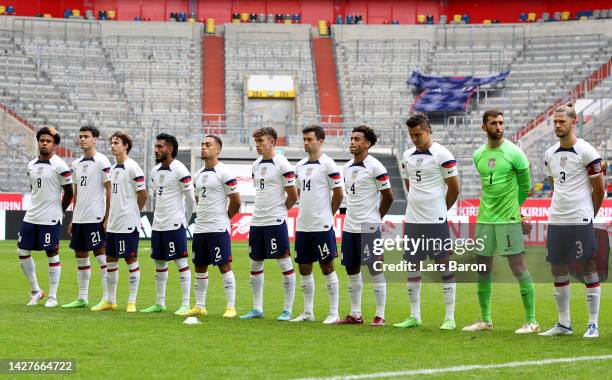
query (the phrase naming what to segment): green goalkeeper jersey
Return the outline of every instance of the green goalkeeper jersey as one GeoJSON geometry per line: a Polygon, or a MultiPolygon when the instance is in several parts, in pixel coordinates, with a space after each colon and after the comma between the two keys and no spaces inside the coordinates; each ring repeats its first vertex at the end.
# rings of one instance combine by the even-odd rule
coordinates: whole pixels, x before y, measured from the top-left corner
{"type": "Polygon", "coordinates": [[[530,185],[529,163],[523,151],[508,140],[504,141],[498,148],[490,148],[485,144],[476,150],[473,155],[473,163],[480,176],[482,190],[477,220],[478,223],[502,224],[509,223],[521,223],[520,206],[529,195],[530,185]]]}

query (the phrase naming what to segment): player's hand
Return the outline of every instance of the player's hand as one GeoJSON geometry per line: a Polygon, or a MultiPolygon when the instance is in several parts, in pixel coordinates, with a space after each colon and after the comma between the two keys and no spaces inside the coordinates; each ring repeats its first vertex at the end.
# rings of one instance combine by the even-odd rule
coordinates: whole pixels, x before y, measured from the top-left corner
{"type": "Polygon", "coordinates": [[[529,235],[531,232],[533,227],[530,223],[530,218],[526,216],[521,215],[521,217],[522,231],[524,235],[529,235]]]}
{"type": "Polygon", "coordinates": [[[67,227],[67,231],[69,236],[73,235],[72,234],[72,222],[70,222],[67,227]]]}

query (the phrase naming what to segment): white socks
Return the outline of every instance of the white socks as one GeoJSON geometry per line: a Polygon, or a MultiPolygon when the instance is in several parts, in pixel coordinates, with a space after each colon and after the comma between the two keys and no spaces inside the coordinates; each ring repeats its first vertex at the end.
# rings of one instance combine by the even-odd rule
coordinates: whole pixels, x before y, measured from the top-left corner
{"type": "Polygon", "coordinates": [[[156,280],[156,304],[165,307],[165,299],[166,287],[168,276],[168,262],[160,260],[155,260],[156,272],[155,278],[156,280]]]}
{"type": "Polygon", "coordinates": [[[257,261],[251,260],[251,285],[253,300],[253,308],[262,312],[263,312],[263,297],[264,275],[264,266],[263,261],[257,261]]]}
{"type": "Polygon", "coordinates": [[[34,261],[31,256],[31,251],[21,250],[23,249],[18,249],[18,253],[21,267],[30,285],[32,292],[39,291],[41,290],[38,284],[35,269],[35,265],[34,261]]]}
{"type": "Polygon", "coordinates": [[[314,275],[313,277],[312,273],[308,275],[301,275],[301,289],[303,294],[304,300],[304,313],[308,313],[312,315],[313,313],[314,294],[315,288],[314,275]]]}
{"type": "Polygon", "coordinates": [[[339,283],[336,271],[334,271],[328,275],[324,275],[327,283],[327,289],[330,307],[330,314],[338,316],[340,311],[338,310],[339,304],[339,283]]]}
{"type": "Polygon", "coordinates": [[[223,281],[226,300],[226,307],[230,308],[234,308],[235,304],[236,286],[234,273],[231,270],[222,274],[223,281]]]}
{"type": "Polygon", "coordinates": [[[376,308],[376,316],[384,319],[385,312],[386,294],[386,280],[383,273],[379,273],[379,274],[372,276],[374,293],[376,308]]]}
{"type": "Polygon", "coordinates": [[[140,272],[139,268],[138,261],[136,261],[128,265],[129,273],[129,290],[128,303],[135,305],[138,292],[140,277],[140,272]]]}
{"type": "Polygon", "coordinates": [[[60,262],[59,255],[56,255],[51,257],[47,257],[49,266],[48,276],[49,278],[49,298],[53,298],[57,299],[57,290],[59,285],[61,273],[61,266],[60,262]]]}
{"type": "Polygon", "coordinates": [[[570,308],[570,288],[569,275],[564,276],[555,276],[554,283],[554,296],[558,314],[559,318],[559,323],[565,327],[571,327],[570,308]]]}
{"type": "Polygon", "coordinates": [[[348,289],[350,298],[351,306],[351,316],[357,318],[361,317],[361,304],[362,290],[363,286],[361,273],[354,275],[349,275],[349,285],[348,289]]]}
{"type": "Polygon", "coordinates": [[[89,257],[84,258],[80,258],[76,257],[77,267],[77,281],[79,292],[78,298],[85,301],[88,301],[88,296],[89,284],[91,272],[90,265],[90,261],[89,257]]]}
{"type": "Polygon", "coordinates": [[[101,282],[102,286],[103,294],[103,298],[104,300],[108,300],[107,278],[107,267],[106,256],[105,254],[101,254],[101,255],[94,256],[100,267],[101,282]]]}
{"type": "Polygon", "coordinates": [[[422,285],[420,272],[411,272],[408,274],[407,289],[410,306],[410,312],[411,316],[420,321],[421,321],[420,297],[420,293],[422,285]]]}
{"type": "Polygon", "coordinates": [[[201,273],[197,272],[195,274],[195,301],[197,306],[201,308],[205,308],[206,304],[206,296],[208,285],[209,280],[208,279],[208,272],[201,273]]]}
{"type": "Polygon", "coordinates": [[[191,273],[186,258],[182,258],[175,260],[179,273],[179,281],[182,295],[181,300],[182,306],[190,307],[191,273]]]}
{"type": "Polygon", "coordinates": [[[296,281],[296,277],[291,260],[288,256],[284,258],[278,259],[278,263],[280,268],[283,275],[283,285],[285,297],[284,310],[292,311],[295,294],[296,281]]]}
{"type": "Polygon", "coordinates": [[[107,282],[108,296],[108,300],[112,305],[116,304],[116,293],[118,281],[119,274],[118,269],[118,262],[108,262],[107,267],[107,282]]]}

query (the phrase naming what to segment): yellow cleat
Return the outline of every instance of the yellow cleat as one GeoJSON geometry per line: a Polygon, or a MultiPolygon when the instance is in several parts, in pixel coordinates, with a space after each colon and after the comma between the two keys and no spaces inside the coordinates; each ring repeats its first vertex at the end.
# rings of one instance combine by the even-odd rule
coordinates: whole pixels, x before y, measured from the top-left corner
{"type": "Polygon", "coordinates": [[[127,305],[126,312],[131,313],[133,313],[137,311],[135,303],[128,303],[127,305]]]}
{"type": "Polygon", "coordinates": [[[104,301],[99,303],[95,306],[90,309],[93,311],[115,311],[117,308],[117,304],[113,304],[108,301],[104,301]]]}
{"type": "Polygon", "coordinates": [[[226,307],[223,317],[228,318],[235,318],[237,315],[235,308],[231,307],[226,307]]]}
{"type": "Polygon", "coordinates": [[[183,314],[188,317],[206,316],[208,313],[206,309],[207,308],[202,308],[198,306],[195,306],[189,310],[186,314],[183,314]]]}

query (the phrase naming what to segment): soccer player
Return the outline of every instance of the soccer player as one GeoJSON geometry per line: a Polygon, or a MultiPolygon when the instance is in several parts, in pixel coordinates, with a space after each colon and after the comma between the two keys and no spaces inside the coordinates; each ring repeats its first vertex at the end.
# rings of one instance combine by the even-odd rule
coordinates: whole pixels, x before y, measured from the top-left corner
{"type": "Polygon", "coordinates": [[[71,302],[62,306],[64,308],[80,308],[88,306],[89,281],[91,275],[89,251],[93,251],[100,268],[103,294],[102,300],[91,309],[97,311],[108,299],[107,284],[107,266],[105,252],[105,232],[103,227],[108,215],[111,191],[110,174],[111,164],[107,157],[96,150],[96,146],[99,135],[98,129],[87,124],[79,129],[79,142],[84,154],[72,163],[74,194],[74,205],[72,222],[68,225],[68,231],[71,235],[70,248],[75,251],[77,266],[77,283],[79,291],[78,298],[71,302]]]}
{"type": "Polygon", "coordinates": [[[522,219],[519,206],[527,199],[530,189],[530,178],[529,163],[525,155],[517,146],[503,138],[504,126],[503,112],[491,109],[484,112],[482,128],[487,135],[488,141],[473,153],[473,163],[480,175],[482,191],[477,219],[475,238],[481,241],[484,248],[476,253],[477,264],[484,264],[486,269],[478,273],[477,293],[481,311],[481,320],[463,328],[463,331],[479,331],[492,329],[491,308],[492,271],[493,257],[497,252],[507,258],[510,267],[520,286],[520,293],[525,311],[526,323],[514,332],[518,334],[537,333],[540,329],[535,316],[535,287],[524,256],[524,248],[522,219]]]}
{"type": "Polygon", "coordinates": [[[195,298],[196,304],[185,316],[202,316],[207,315],[206,306],[206,294],[208,286],[208,265],[218,266],[223,280],[226,302],[226,306],[223,317],[232,318],[236,317],[235,302],[236,283],[231,264],[232,260],[230,230],[230,220],[240,209],[241,200],[237,187],[237,179],[219,159],[222,147],[222,141],[217,135],[206,135],[201,145],[201,157],[204,162],[204,166],[194,174],[197,205],[195,227],[193,238],[193,262],[195,266],[195,298]]]}
{"type": "Polygon", "coordinates": [[[31,287],[31,296],[27,306],[33,306],[46,296],[40,287],[37,280],[34,261],[31,256],[31,251],[45,250],[48,260],[49,296],[45,304],[49,308],[58,306],[57,291],[60,279],[61,269],[59,254],[59,240],[61,224],[65,210],[69,207],[73,197],[72,178],[71,171],[67,165],[54,151],[56,146],[60,144],[60,134],[53,128],[43,127],[37,131],[36,136],[38,142],[39,156],[28,163],[27,175],[31,190],[31,205],[25,215],[18,237],[18,253],[22,269],[31,287]]]}
{"type": "Polygon", "coordinates": [[[289,321],[292,317],[292,309],[295,292],[295,275],[290,256],[290,250],[287,225],[286,220],[288,213],[297,200],[298,195],[295,185],[295,176],[294,169],[285,157],[275,153],[274,149],[277,138],[277,133],[272,127],[266,127],[256,130],[252,135],[255,141],[257,153],[261,155],[252,165],[252,176],[256,194],[249,235],[249,256],[251,260],[251,284],[253,299],[253,309],[239,318],[243,319],[263,317],[264,259],[277,259],[280,268],[283,275],[283,284],[285,297],[284,308],[277,320],[282,321],[289,321]]]}
{"type": "Polygon", "coordinates": [[[176,157],[178,153],[178,141],[174,136],[164,133],[156,135],[155,150],[155,160],[157,164],[152,171],[151,176],[155,198],[155,208],[152,229],[151,243],[152,249],[151,258],[155,260],[156,274],[156,304],[140,311],[146,313],[157,313],[166,311],[165,299],[166,287],[168,276],[168,261],[174,261],[178,269],[181,292],[181,307],[175,311],[175,315],[184,315],[190,310],[190,297],[191,273],[187,261],[188,252],[187,247],[187,234],[186,229],[195,207],[195,201],[192,178],[189,171],[176,157]]]}
{"type": "MultiPolygon", "coordinates": [[[[446,314],[440,330],[452,330],[456,328],[454,317],[456,286],[454,274],[448,267],[451,252],[443,250],[442,246],[451,238],[447,218],[447,210],[451,208],[457,199],[460,187],[456,159],[447,149],[432,139],[430,122],[425,114],[415,113],[406,122],[414,147],[405,151],[402,158],[402,168],[405,184],[408,191],[408,199],[405,218],[405,235],[414,241],[422,239],[426,241],[426,248],[413,252],[406,250],[404,260],[417,264],[428,257],[446,268],[441,273],[442,285],[446,314]]],[[[420,292],[421,288],[421,274],[419,270],[408,272],[407,287],[411,313],[406,321],[394,325],[395,327],[412,328],[421,326],[420,292]]]]}
{"type": "Polygon", "coordinates": [[[140,272],[137,257],[141,221],[140,212],[145,205],[147,197],[144,173],[138,164],[132,159],[128,155],[133,146],[131,137],[123,131],[117,131],[110,137],[111,151],[117,163],[111,167],[111,194],[109,215],[104,229],[106,233],[107,278],[108,298],[98,310],[103,311],[117,309],[116,298],[116,293],[118,281],[118,259],[124,258],[129,271],[129,294],[126,312],[136,312],[136,301],[140,279],[140,272]]]}
{"type": "Polygon", "coordinates": [[[339,320],[338,308],[339,298],[339,284],[337,274],[334,269],[333,261],[337,254],[336,239],[333,227],[333,216],[340,206],[343,198],[342,183],[340,172],[333,159],[321,152],[325,137],[323,127],[313,125],[302,130],[303,136],[304,149],[309,155],[296,164],[296,176],[299,198],[299,209],[295,242],[296,260],[298,264],[301,277],[301,287],[304,298],[304,312],[290,322],[315,321],[313,306],[315,286],[312,272],[313,262],[318,261],[326,280],[330,306],[330,311],[323,324],[332,324],[339,320]]]}
{"type": "Polygon", "coordinates": [[[376,308],[376,313],[371,326],[385,326],[384,316],[386,296],[386,281],[383,273],[374,269],[374,261],[382,261],[382,256],[372,255],[374,239],[381,238],[381,226],[382,218],[388,211],[393,201],[393,196],[387,171],[385,167],[375,158],[369,155],[369,149],[376,144],[377,138],[375,133],[370,127],[364,125],[353,128],[350,143],[350,152],[354,157],[343,166],[343,174],[347,196],[347,208],[341,242],[342,259],[341,263],[345,266],[349,279],[349,294],[351,302],[351,313],[335,324],[363,324],[361,313],[362,278],[361,271],[361,265],[367,265],[372,276],[376,308]]]}
{"type": "Polygon", "coordinates": [[[554,280],[554,293],[559,319],[558,323],[550,329],[540,334],[544,336],[569,335],[573,333],[570,317],[570,303],[569,264],[578,262],[583,264],[582,277],[586,287],[586,300],[589,317],[587,329],[582,337],[589,338],[599,337],[598,319],[601,290],[594,255],[596,248],[593,226],[593,219],[600,209],[605,195],[601,157],[593,147],[575,134],[576,114],[572,104],[558,106],[554,113],[554,131],[560,141],[548,149],[544,155],[545,164],[553,193],[549,214],[547,244],[547,259],[551,264],[551,269],[554,280]]]}

